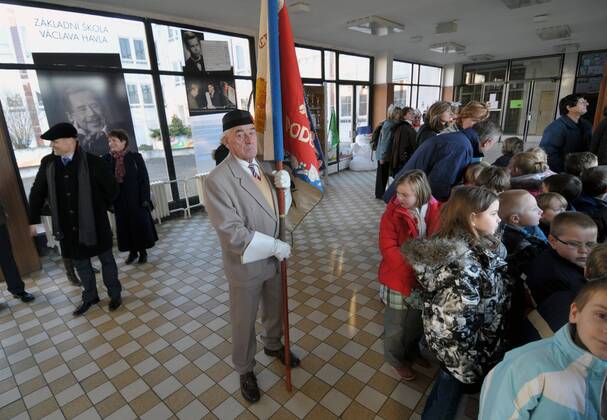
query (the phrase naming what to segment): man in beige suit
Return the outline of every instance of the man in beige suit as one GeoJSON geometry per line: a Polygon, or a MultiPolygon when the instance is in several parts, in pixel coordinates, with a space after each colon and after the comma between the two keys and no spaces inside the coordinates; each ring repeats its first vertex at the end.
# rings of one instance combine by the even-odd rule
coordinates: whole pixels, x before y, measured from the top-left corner
{"type": "MultiPolygon", "coordinates": [[[[264,329],[262,336],[265,354],[279,359],[284,365],[286,352],[281,342],[282,334],[282,292],[278,261],[289,257],[291,250],[288,244],[277,239],[279,231],[278,202],[270,177],[265,174],[255,159],[257,152],[257,137],[252,117],[248,111],[234,110],[224,116],[222,121],[224,130],[222,141],[230,151],[228,157],[210,173],[205,182],[204,200],[206,210],[220,240],[225,274],[229,284],[230,315],[232,330],[232,360],[240,376],[240,386],[243,397],[251,402],[259,401],[260,395],[254,373],[256,346],[255,322],[260,301],[262,305],[262,322],[264,329]]],[[[286,171],[274,172],[273,182],[276,188],[284,188],[289,192],[290,178],[286,171]]],[[[297,367],[300,361],[295,355],[290,354],[290,367],[297,367]]],[[[287,194],[287,209],[291,194],[287,194]]]]}

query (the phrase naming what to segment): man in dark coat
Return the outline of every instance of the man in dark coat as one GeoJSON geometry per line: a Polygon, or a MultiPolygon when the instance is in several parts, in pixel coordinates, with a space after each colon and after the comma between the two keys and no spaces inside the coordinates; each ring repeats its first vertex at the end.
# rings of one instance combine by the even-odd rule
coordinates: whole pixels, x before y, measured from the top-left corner
{"type": "Polygon", "coordinates": [[[0,269],[1,269],[7,284],[8,291],[16,298],[18,298],[27,303],[32,301],[36,298],[32,294],[28,293],[25,289],[24,283],[21,277],[14,259],[10,239],[7,225],[8,217],[3,206],[2,202],[0,202],[0,269]]]}
{"type": "Polygon", "coordinates": [[[107,164],[103,159],[85,152],[78,145],[76,128],[68,123],[58,123],[40,136],[52,142],[53,152],[43,158],[30,193],[30,224],[40,224],[40,213],[46,200],[51,210],[53,234],[60,241],[63,257],[73,259],[83,286],[82,304],[74,311],[74,315],[82,315],[94,304],[99,302],[95,277],[90,258],[96,256],[101,260],[103,280],[111,300],[109,306],[110,310],[116,310],[121,304],[121,285],[118,279],[118,271],[112,252],[112,234],[107,213],[118,191],[116,181],[107,164]]]}
{"type": "Polygon", "coordinates": [[[564,171],[566,154],[587,151],[589,150],[592,133],[592,127],[590,123],[581,117],[587,112],[588,101],[581,95],[577,94],[564,96],[559,103],[559,111],[561,116],[547,126],[544,131],[539,145],[547,152],[549,168],[554,172],[559,173],[564,171]]]}
{"type": "MultiPolygon", "coordinates": [[[[452,188],[461,181],[465,168],[473,162],[473,158],[492,148],[498,141],[501,135],[501,129],[491,121],[485,120],[465,130],[456,132],[443,134],[429,138],[420,146],[416,150],[400,171],[394,177],[395,181],[406,171],[414,169],[421,169],[426,173],[434,197],[440,201],[447,201],[452,188]]],[[[386,191],[383,198],[386,203],[390,201],[395,193],[394,181],[386,191]]]]}

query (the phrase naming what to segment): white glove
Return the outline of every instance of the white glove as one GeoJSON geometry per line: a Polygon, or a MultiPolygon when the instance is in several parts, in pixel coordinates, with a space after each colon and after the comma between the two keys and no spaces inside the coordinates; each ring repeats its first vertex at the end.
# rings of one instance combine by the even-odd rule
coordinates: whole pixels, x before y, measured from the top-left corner
{"type": "Polygon", "coordinates": [[[291,246],[287,243],[277,239],[275,239],[274,250],[274,256],[280,261],[284,260],[289,258],[291,254],[291,246]]]}
{"type": "Polygon", "coordinates": [[[241,258],[241,262],[244,264],[259,261],[271,257],[275,257],[280,260],[290,257],[291,249],[290,245],[273,237],[256,231],[254,234],[252,239],[245,250],[241,258]]]}
{"type": "Polygon", "coordinates": [[[276,188],[287,189],[291,188],[290,187],[291,183],[290,177],[288,171],[284,170],[281,170],[277,171],[273,171],[272,173],[274,177],[274,184],[276,188]]]}

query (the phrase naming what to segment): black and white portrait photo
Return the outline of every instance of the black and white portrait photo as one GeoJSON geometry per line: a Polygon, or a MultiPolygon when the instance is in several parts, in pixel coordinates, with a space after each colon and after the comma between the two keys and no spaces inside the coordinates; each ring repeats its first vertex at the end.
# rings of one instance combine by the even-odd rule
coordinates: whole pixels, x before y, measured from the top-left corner
{"type": "Polygon", "coordinates": [[[206,72],[203,58],[201,41],[203,40],[203,34],[198,32],[182,30],[181,33],[184,50],[185,67],[183,67],[183,72],[195,75],[205,76],[206,72]]]}
{"type": "Polygon", "coordinates": [[[49,126],[66,121],[72,123],[78,131],[79,146],[87,152],[100,156],[109,152],[109,148],[106,133],[111,130],[120,128],[126,131],[132,141],[129,141],[129,149],[135,151],[137,149],[124,76],[120,73],[82,72],[46,70],[38,70],[37,74],[41,93],[49,126]]]}

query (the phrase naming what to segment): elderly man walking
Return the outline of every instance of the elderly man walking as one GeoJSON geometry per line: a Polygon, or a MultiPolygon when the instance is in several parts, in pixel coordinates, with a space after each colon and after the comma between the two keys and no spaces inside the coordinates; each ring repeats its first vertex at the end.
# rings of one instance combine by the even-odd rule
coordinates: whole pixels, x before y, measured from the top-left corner
{"type": "MultiPolygon", "coordinates": [[[[260,394],[254,373],[256,346],[255,322],[260,301],[262,305],[263,342],[265,354],[277,358],[285,364],[285,350],[281,340],[283,334],[282,323],[282,292],[278,261],[289,257],[291,250],[288,244],[278,239],[279,229],[278,200],[270,179],[255,159],[257,152],[257,136],[251,113],[241,110],[233,110],[223,117],[223,142],[231,152],[226,159],[212,171],[206,179],[204,197],[206,210],[220,240],[225,274],[229,284],[230,313],[232,332],[232,361],[240,377],[240,386],[243,397],[252,403],[260,400],[260,394]]],[[[274,187],[289,190],[290,180],[287,171],[277,171],[273,176],[274,187]]],[[[290,353],[290,367],[297,367],[301,361],[294,355],[290,353]]]]}
{"type": "Polygon", "coordinates": [[[72,259],[83,286],[82,303],[74,312],[76,316],[84,314],[93,305],[100,301],[97,290],[95,276],[91,262],[92,256],[98,256],[102,266],[102,276],[110,298],[109,309],[115,311],[121,304],[121,285],[118,279],[118,269],[112,253],[113,240],[107,212],[118,192],[118,186],[108,164],[101,158],[86,152],[79,145],[76,127],[68,123],[58,123],[40,136],[42,139],[51,141],[53,152],[43,158],[30,193],[30,222],[32,226],[40,223],[41,211],[47,201],[51,212],[53,234],[60,242],[63,257],[72,259]]]}

